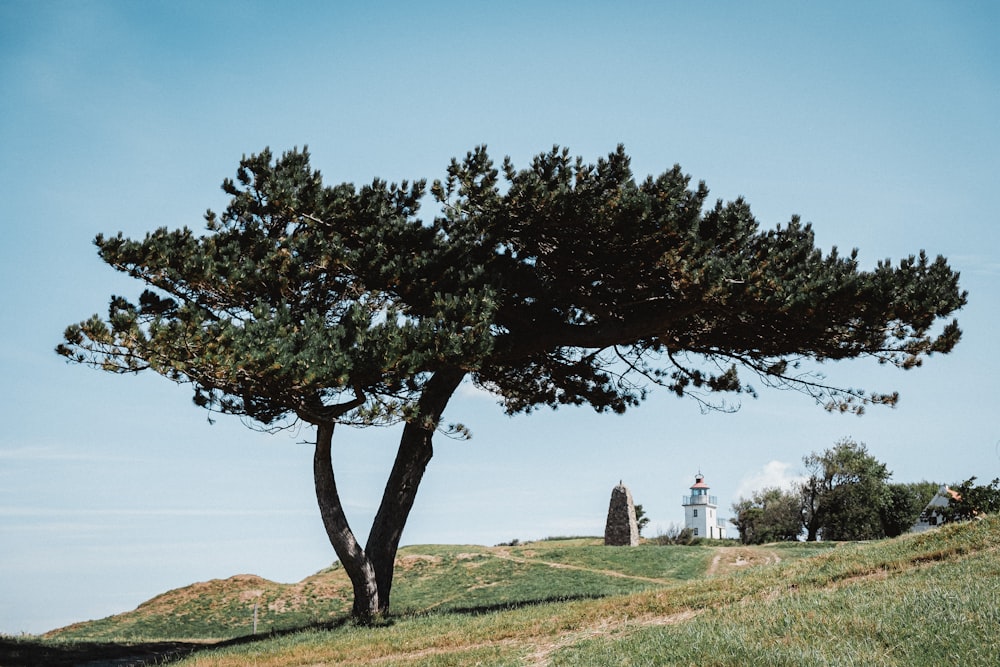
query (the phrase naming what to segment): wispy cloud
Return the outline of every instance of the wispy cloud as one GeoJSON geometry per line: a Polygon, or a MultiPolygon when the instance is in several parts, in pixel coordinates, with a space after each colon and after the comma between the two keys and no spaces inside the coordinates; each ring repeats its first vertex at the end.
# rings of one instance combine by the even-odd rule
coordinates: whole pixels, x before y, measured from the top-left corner
{"type": "Polygon", "coordinates": [[[494,394],[492,394],[481,387],[477,387],[471,380],[466,380],[458,386],[458,395],[468,398],[483,398],[492,401],[496,401],[498,397],[494,394]]]}
{"type": "Polygon", "coordinates": [[[0,447],[0,461],[21,461],[25,462],[38,461],[47,461],[54,462],[67,461],[79,462],[84,461],[101,462],[135,460],[124,457],[117,457],[85,450],[74,449],[59,445],[24,445],[26,446],[0,447]]]}
{"type": "Polygon", "coordinates": [[[795,470],[794,464],[775,460],[769,462],[757,470],[749,473],[742,478],[736,489],[735,498],[745,498],[751,495],[756,491],[771,487],[786,489],[804,480],[806,476],[795,470]]]}
{"type": "Polygon", "coordinates": [[[312,516],[315,512],[299,509],[236,509],[214,508],[155,508],[143,509],[121,508],[100,509],[20,507],[0,506],[0,518],[31,518],[35,519],[81,517],[95,518],[100,517],[122,518],[131,517],[273,517],[296,516],[312,516]]]}
{"type": "Polygon", "coordinates": [[[995,256],[979,255],[953,255],[948,258],[951,265],[956,268],[968,273],[989,276],[1000,276],[1000,263],[995,256]]]}
{"type": "Polygon", "coordinates": [[[460,386],[458,390],[458,395],[463,397],[489,400],[492,402],[497,402],[499,397],[475,385],[473,382],[466,380],[460,386]]]}

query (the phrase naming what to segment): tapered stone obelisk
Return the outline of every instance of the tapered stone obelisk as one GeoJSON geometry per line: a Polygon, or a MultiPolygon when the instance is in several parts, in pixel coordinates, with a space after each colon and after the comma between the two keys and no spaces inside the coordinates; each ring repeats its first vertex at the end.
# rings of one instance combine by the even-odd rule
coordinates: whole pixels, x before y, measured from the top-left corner
{"type": "Polygon", "coordinates": [[[612,491],[605,532],[605,545],[614,546],[636,546],[640,543],[634,503],[629,489],[620,482],[612,491]]]}

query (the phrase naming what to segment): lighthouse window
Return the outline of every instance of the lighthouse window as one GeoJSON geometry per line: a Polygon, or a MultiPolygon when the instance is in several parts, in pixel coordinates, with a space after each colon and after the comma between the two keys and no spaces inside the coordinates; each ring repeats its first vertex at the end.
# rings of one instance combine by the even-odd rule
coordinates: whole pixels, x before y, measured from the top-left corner
{"type": "Polygon", "coordinates": [[[699,510],[695,509],[693,511],[693,516],[696,517],[698,516],[698,511],[699,510]]]}

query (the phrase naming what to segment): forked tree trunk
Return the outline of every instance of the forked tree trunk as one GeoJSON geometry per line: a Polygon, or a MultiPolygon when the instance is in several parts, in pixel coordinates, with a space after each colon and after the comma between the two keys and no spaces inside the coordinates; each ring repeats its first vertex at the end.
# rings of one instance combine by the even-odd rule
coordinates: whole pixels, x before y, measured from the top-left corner
{"type": "Polygon", "coordinates": [[[337,489],[332,464],[331,446],[334,422],[318,424],[314,466],[314,476],[317,498],[328,537],[353,586],[354,595],[353,616],[365,622],[388,611],[395,558],[403,530],[427,465],[433,454],[432,437],[445,407],[466,373],[458,369],[438,370],[425,385],[419,401],[419,420],[405,424],[396,458],[385,487],[383,498],[373,524],[365,549],[361,548],[349,526],[337,489]]]}
{"type": "Polygon", "coordinates": [[[337,489],[332,464],[331,446],[334,423],[329,422],[317,425],[317,437],[314,458],[314,480],[317,499],[322,519],[329,539],[341,564],[352,582],[354,595],[353,616],[364,621],[370,620],[379,613],[381,606],[379,602],[378,588],[374,567],[355,538],[348,523],[337,489]]]}

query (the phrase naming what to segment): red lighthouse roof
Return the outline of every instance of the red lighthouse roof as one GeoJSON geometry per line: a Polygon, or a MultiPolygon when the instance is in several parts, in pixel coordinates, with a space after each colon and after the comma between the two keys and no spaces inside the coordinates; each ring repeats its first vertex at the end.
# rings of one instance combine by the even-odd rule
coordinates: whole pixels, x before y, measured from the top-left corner
{"type": "Polygon", "coordinates": [[[704,478],[700,473],[696,477],[695,484],[689,488],[694,489],[706,489],[711,488],[704,482],[704,478]]]}

